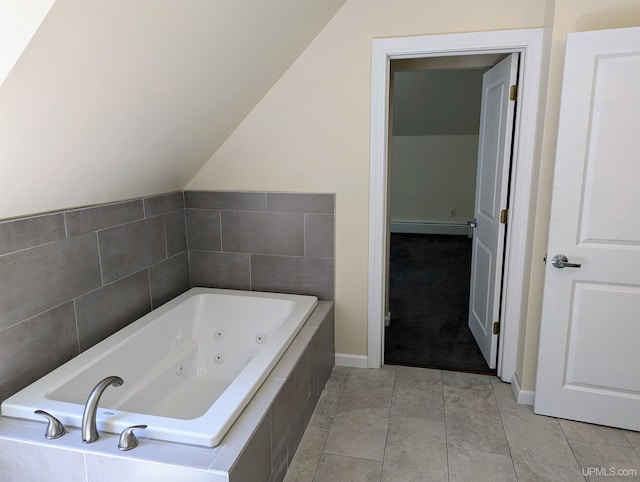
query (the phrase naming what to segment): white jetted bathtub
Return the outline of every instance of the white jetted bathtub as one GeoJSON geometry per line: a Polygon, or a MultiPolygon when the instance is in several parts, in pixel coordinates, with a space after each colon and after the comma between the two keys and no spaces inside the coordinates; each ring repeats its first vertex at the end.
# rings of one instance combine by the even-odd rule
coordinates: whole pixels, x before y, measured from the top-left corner
{"type": "Polygon", "coordinates": [[[100,400],[97,421],[98,431],[117,433],[132,425],[147,424],[148,428],[139,435],[169,441],[207,446],[216,446],[266,378],[317,304],[316,297],[202,288],[193,288],[126,327],[73,359],[3,402],[1,408],[2,415],[44,421],[34,410],[45,410],[60,420],[64,425],[80,427],[85,403],[90,392],[98,382],[108,376],[117,375],[125,381],[121,387],[107,387],[100,400]]]}

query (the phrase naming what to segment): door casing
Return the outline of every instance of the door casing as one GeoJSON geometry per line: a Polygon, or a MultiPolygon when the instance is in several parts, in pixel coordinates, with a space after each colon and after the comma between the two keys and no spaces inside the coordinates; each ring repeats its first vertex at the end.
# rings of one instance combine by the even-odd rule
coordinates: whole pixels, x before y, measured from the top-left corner
{"type": "Polygon", "coordinates": [[[386,272],[388,209],[388,133],[390,70],[390,60],[395,59],[495,53],[520,53],[520,81],[516,114],[517,122],[515,130],[510,189],[510,218],[507,228],[507,241],[505,257],[504,289],[501,309],[502,317],[497,371],[500,378],[508,382],[517,381],[515,375],[519,334],[524,317],[528,293],[536,191],[537,187],[541,127],[539,97],[542,74],[543,47],[543,28],[517,30],[378,39],[372,40],[371,128],[370,163],[368,315],[368,344],[367,367],[378,368],[383,363],[384,312],[386,293],[386,272]]]}

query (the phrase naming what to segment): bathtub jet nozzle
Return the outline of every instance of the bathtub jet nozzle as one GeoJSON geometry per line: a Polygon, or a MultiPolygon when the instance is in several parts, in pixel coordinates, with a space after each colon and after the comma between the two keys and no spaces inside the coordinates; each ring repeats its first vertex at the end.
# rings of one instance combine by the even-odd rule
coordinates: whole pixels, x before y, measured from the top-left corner
{"type": "Polygon", "coordinates": [[[91,443],[96,441],[99,437],[97,429],[97,411],[100,398],[107,387],[112,386],[117,387],[123,384],[123,379],[117,376],[109,376],[100,381],[92,390],[86,402],[82,420],[82,439],[83,443],[91,443]]]}

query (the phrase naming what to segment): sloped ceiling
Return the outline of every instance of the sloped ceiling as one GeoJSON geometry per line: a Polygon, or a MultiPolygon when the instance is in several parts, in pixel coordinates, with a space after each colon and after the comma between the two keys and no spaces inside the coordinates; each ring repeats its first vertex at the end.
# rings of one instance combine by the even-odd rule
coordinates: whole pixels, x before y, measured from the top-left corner
{"type": "Polygon", "coordinates": [[[153,194],[183,188],[338,10],[346,0],[117,0],[109,1],[57,0],[0,89],[0,219],[9,217],[153,194]]]}
{"type": "Polygon", "coordinates": [[[19,58],[54,3],[54,0],[31,0],[27,1],[11,0],[2,0],[0,4],[0,86],[19,58]]]}

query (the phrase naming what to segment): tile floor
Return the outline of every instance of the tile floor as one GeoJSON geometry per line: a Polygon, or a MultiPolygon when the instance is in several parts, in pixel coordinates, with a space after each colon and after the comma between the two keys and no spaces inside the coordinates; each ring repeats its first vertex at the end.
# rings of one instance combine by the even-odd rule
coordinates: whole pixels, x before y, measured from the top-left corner
{"type": "Polygon", "coordinates": [[[385,366],[379,370],[335,367],[305,433],[284,481],[318,482],[359,481],[475,481],[589,481],[640,480],[640,433],[535,415],[530,406],[517,405],[510,385],[493,376],[396,366],[385,366]]]}

